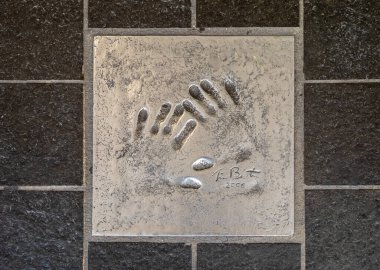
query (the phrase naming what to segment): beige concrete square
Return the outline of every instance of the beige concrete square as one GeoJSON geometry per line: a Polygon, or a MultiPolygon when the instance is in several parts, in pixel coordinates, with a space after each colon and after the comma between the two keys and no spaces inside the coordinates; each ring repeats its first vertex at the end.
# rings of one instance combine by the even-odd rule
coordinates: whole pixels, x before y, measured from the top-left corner
{"type": "Polygon", "coordinates": [[[293,234],[294,226],[294,38],[287,36],[223,37],[211,36],[164,36],[98,36],[94,40],[93,116],[93,190],[92,225],[93,235],[111,236],[170,235],[225,235],[280,236],[293,234]]]}

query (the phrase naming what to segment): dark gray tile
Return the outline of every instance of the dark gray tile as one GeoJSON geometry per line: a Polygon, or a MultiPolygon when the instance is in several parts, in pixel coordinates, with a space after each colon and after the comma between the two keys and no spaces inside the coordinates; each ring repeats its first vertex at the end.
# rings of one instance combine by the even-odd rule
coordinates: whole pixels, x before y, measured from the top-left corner
{"type": "Polygon", "coordinates": [[[64,84],[0,84],[0,185],[80,185],[82,181],[82,146],[83,142],[82,119],[82,85],[64,84]]]}
{"type": "Polygon", "coordinates": [[[147,0],[143,1],[127,0],[110,0],[106,1],[102,0],[89,0],[89,27],[98,28],[160,28],[183,27],[191,27],[191,0],[168,0],[164,1],[158,0],[147,0]]]}
{"type": "Polygon", "coordinates": [[[299,25],[299,0],[284,0],[280,1],[276,0],[237,0],[233,1],[217,0],[197,0],[196,4],[197,24],[198,27],[249,27],[253,26],[258,27],[295,27],[299,25]]]}
{"type": "Polygon", "coordinates": [[[304,135],[305,151],[304,167],[306,184],[329,185],[334,184],[339,185],[380,184],[380,84],[305,84],[304,117],[305,131],[304,135]]]}
{"type": "Polygon", "coordinates": [[[184,269],[191,269],[191,249],[190,245],[169,243],[139,243],[95,242],[89,243],[89,270],[104,270],[143,269],[157,270],[166,269],[181,270],[184,269]]]}
{"type": "Polygon", "coordinates": [[[0,191],[0,269],[5,269],[9,270],[14,269],[82,269],[82,239],[83,223],[82,202],[83,196],[81,192],[50,192],[16,191],[12,192],[0,191]]]}
{"type": "Polygon", "coordinates": [[[9,0],[1,1],[0,16],[0,79],[80,79],[82,76],[82,57],[83,5],[82,0],[51,0],[47,1],[43,0],[15,1],[9,0]]]}
{"type": "Polygon", "coordinates": [[[316,191],[306,191],[306,269],[311,270],[341,269],[354,270],[362,269],[371,270],[375,270],[380,269],[380,190],[314,190],[316,191]]]}
{"type": "Polygon", "coordinates": [[[300,269],[300,244],[280,244],[198,244],[197,267],[198,270],[225,270],[236,269],[243,270],[247,269],[263,270],[267,269],[286,270],[300,269]]]}
{"type": "Polygon", "coordinates": [[[305,11],[304,40],[305,70],[305,75],[307,79],[349,79],[380,78],[380,1],[376,0],[330,0],[326,1],[316,0],[304,0],[304,7],[305,11]]]}

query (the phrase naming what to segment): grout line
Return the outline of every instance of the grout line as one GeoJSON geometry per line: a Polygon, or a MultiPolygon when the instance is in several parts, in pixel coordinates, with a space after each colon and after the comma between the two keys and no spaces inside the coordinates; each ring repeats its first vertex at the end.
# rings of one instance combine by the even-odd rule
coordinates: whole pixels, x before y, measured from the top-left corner
{"type": "Polygon", "coordinates": [[[43,83],[50,84],[48,83],[63,84],[82,84],[85,82],[82,80],[0,80],[0,83],[3,84],[10,83],[8,84],[25,83],[34,83],[39,84],[37,83],[45,84],[43,83]]]}
{"type": "Polygon", "coordinates": [[[191,260],[192,270],[197,270],[197,243],[192,243],[191,246],[191,260]]]}
{"type": "Polygon", "coordinates": [[[88,0],[83,0],[83,30],[87,30],[88,28],[88,0]]]}
{"type": "Polygon", "coordinates": [[[234,28],[230,27],[231,28],[205,28],[201,30],[198,28],[143,28],[145,29],[137,28],[90,28],[86,30],[87,34],[94,35],[109,35],[114,36],[123,35],[152,36],[169,35],[186,36],[190,35],[199,36],[203,35],[208,36],[212,35],[219,36],[225,36],[229,35],[238,36],[248,36],[252,35],[259,36],[293,36],[299,32],[299,27],[249,27],[234,28]]]}
{"type": "Polygon", "coordinates": [[[84,234],[83,241],[83,255],[82,259],[83,265],[83,269],[88,269],[88,248],[89,244],[87,240],[86,238],[85,240],[85,236],[84,234]]]}
{"type": "Polygon", "coordinates": [[[305,80],[305,83],[314,84],[323,84],[323,83],[327,84],[331,84],[348,83],[380,83],[380,79],[347,79],[345,80],[305,80]]]}
{"type": "Polygon", "coordinates": [[[306,269],[306,244],[304,240],[304,243],[301,244],[301,268],[302,270],[306,269]]]}
{"type": "Polygon", "coordinates": [[[191,0],[191,25],[194,29],[195,28],[197,27],[196,16],[196,0],[191,0]]]}
{"type": "Polygon", "coordinates": [[[84,187],[82,186],[0,186],[0,190],[11,191],[71,191],[80,192],[84,191],[84,187]]]}
{"type": "Polygon", "coordinates": [[[301,180],[299,184],[300,190],[299,189],[300,194],[297,195],[301,197],[300,203],[298,206],[297,210],[301,219],[302,229],[300,233],[300,238],[302,238],[301,248],[300,261],[301,270],[306,270],[306,252],[305,219],[305,207],[304,170],[304,105],[304,86],[305,82],[304,65],[304,5],[304,0],[299,0],[299,23],[300,31],[297,55],[298,55],[298,64],[299,64],[297,72],[299,73],[299,78],[298,76],[300,90],[302,94],[301,96],[297,96],[298,102],[300,106],[299,111],[301,115],[302,122],[299,127],[299,131],[301,134],[297,141],[300,145],[300,151],[296,152],[301,156],[300,161],[297,166],[299,166],[300,173],[302,174],[301,180]]]}
{"type": "Polygon", "coordinates": [[[89,245],[87,229],[87,225],[89,221],[87,215],[88,207],[91,207],[90,203],[87,196],[88,190],[87,191],[88,184],[86,174],[87,176],[87,169],[86,148],[86,140],[87,132],[86,134],[87,122],[87,107],[90,107],[87,101],[87,85],[88,79],[87,72],[87,51],[89,50],[86,46],[87,37],[86,36],[86,32],[88,28],[88,0],[83,0],[83,62],[82,71],[84,80],[83,91],[83,151],[83,183],[85,188],[84,192],[83,201],[83,230],[82,234],[83,238],[83,270],[88,270],[88,249],[89,245]]]}
{"type": "Polygon", "coordinates": [[[313,185],[311,186],[305,185],[305,190],[364,190],[380,190],[380,185],[313,185]]]}

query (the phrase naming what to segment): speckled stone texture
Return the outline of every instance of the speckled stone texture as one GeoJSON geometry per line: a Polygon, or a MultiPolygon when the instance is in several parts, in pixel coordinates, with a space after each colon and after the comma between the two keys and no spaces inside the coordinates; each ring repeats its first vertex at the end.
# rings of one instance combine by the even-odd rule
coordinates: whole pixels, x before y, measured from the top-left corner
{"type": "Polygon", "coordinates": [[[237,0],[233,1],[217,0],[196,0],[197,18],[197,27],[249,27],[253,26],[258,27],[297,27],[299,24],[299,1],[295,0],[284,0],[280,1],[276,0],[237,0]]]}
{"type": "Polygon", "coordinates": [[[315,184],[332,185],[380,184],[380,84],[306,84],[304,109],[305,113],[305,183],[311,185],[315,184]]]}
{"type": "Polygon", "coordinates": [[[89,27],[100,28],[159,28],[182,27],[191,27],[191,0],[168,0],[164,1],[160,0],[147,0],[143,1],[139,0],[89,0],[89,27]]]}
{"type": "Polygon", "coordinates": [[[9,192],[0,190],[0,269],[14,270],[25,269],[82,269],[82,225],[83,219],[82,206],[83,194],[78,192],[49,192],[17,191],[9,192]]]}
{"type": "Polygon", "coordinates": [[[82,85],[68,84],[0,84],[0,185],[80,185],[82,181],[82,140],[83,136],[82,125],[82,85]]]}
{"type": "Polygon", "coordinates": [[[306,261],[308,270],[343,269],[350,269],[355,270],[359,269],[374,270],[380,269],[380,190],[316,190],[306,192],[306,261]]]}
{"type": "Polygon", "coordinates": [[[197,269],[200,270],[228,270],[232,269],[245,270],[258,269],[263,270],[268,269],[285,270],[296,270],[300,269],[300,244],[198,244],[197,251],[198,251],[197,260],[198,258],[197,269]]]}
{"type": "Polygon", "coordinates": [[[82,75],[82,52],[83,44],[82,40],[83,18],[83,4],[81,0],[51,0],[47,1],[41,0],[16,1],[10,0],[1,1],[0,16],[0,49],[1,53],[0,62],[0,80],[5,79],[19,79],[23,80],[28,79],[81,79],[82,75]]]}
{"type": "Polygon", "coordinates": [[[158,270],[165,269],[182,270],[191,269],[191,247],[190,245],[170,243],[119,243],[115,242],[111,243],[101,242],[93,242],[89,244],[89,270],[106,270],[143,269],[158,270]]]}
{"type": "Polygon", "coordinates": [[[307,79],[351,79],[380,78],[380,48],[379,44],[380,40],[380,1],[376,0],[341,0],[337,1],[329,0],[324,1],[318,0],[305,0],[305,24],[304,28],[305,64],[305,75],[307,79]]]}

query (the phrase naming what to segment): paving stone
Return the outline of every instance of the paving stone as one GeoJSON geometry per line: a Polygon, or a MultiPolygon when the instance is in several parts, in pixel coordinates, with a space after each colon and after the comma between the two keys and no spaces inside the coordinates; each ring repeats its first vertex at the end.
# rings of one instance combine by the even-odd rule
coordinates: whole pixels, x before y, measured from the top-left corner
{"type": "Polygon", "coordinates": [[[83,5],[82,0],[51,0],[47,1],[41,0],[15,1],[9,0],[1,1],[0,18],[0,49],[1,53],[0,62],[0,80],[10,80],[17,79],[21,80],[34,79],[82,79],[82,60],[83,40],[82,36],[83,24],[83,5]]]}
{"type": "Polygon", "coordinates": [[[241,270],[256,269],[261,270],[268,269],[285,270],[300,269],[300,244],[212,244],[206,243],[204,244],[198,244],[197,250],[198,254],[197,256],[198,262],[197,264],[198,270],[218,270],[237,269],[241,270]]]}
{"type": "Polygon", "coordinates": [[[191,0],[166,0],[168,1],[154,0],[139,1],[131,0],[110,0],[106,1],[100,0],[89,0],[89,27],[100,28],[160,28],[183,27],[191,27],[191,0]]]}
{"type": "Polygon", "coordinates": [[[304,106],[305,116],[305,183],[311,185],[334,185],[380,184],[380,84],[305,84],[305,102],[304,106]]]}
{"type": "Polygon", "coordinates": [[[351,270],[363,269],[372,270],[379,269],[380,265],[380,190],[315,190],[306,192],[306,258],[307,270],[344,269],[351,270]]]}
{"type": "Polygon", "coordinates": [[[80,192],[51,192],[17,191],[10,192],[6,191],[0,191],[0,268],[8,270],[15,269],[82,269],[82,243],[83,219],[82,206],[83,194],[80,192]]]}
{"type": "Polygon", "coordinates": [[[126,242],[122,243],[112,242],[113,243],[101,242],[94,242],[89,244],[89,270],[98,270],[110,269],[114,270],[129,269],[148,269],[152,270],[159,269],[176,269],[191,269],[191,245],[167,243],[130,243],[126,242]]]}
{"type": "Polygon", "coordinates": [[[0,185],[82,185],[82,146],[83,142],[82,113],[82,85],[66,84],[0,84],[0,185]]]}
{"type": "Polygon", "coordinates": [[[295,0],[285,0],[281,1],[271,0],[237,0],[233,1],[215,0],[197,0],[196,4],[197,14],[197,26],[200,27],[262,27],[297,27],[299,24],[299,1],[295,0]]]}
{"type": "Polygon", "coordinates": [[[353,79],[380,78],[380,1],[376,0],[345,0],[335,1],[305,0],[304,50],[305,60],[305,75],[307,79],[353,79]]]}

